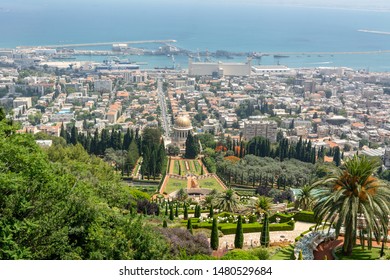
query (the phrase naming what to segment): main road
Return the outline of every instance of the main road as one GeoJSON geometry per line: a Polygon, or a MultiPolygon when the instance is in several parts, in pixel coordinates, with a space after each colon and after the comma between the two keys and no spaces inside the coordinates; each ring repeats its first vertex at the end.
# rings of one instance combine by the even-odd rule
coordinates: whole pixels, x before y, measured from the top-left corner
{"type": "Polygon", "coordinates": [[[170,138],[170,123],[169,116],[167,112],[167,108],[165,95],[163,89],[163,85],[161,77],[158,77],[157,82],[157,92],[159,100],[159,103],[161,111],[161,118],[162,126],[164,130],[164,139],[166,143],[169,138],[170,138]]]}

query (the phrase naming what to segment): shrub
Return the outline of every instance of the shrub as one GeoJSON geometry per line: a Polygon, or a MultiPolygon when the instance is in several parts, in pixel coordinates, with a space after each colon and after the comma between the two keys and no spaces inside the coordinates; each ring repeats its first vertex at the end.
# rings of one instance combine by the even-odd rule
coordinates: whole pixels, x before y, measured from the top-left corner
{"type": "Polygon", "coordinates": [[[161,231],[163,235],[167,238],[170,244],[170,250],[173,255],[177,256],[184,252],[186,256],[191,256],[200,254],[207,255],[211,255],[211,252],[208,240],[203,234],[193,235],[186,229],[178,228],[162,228],[161,231]]]}
{"type": "Polygon", "coordinates": [[[307,211],[302,211],[297,213],[293,216],[294,220],[299,221],[311,223],[317,223],[317,220],[316,220],[313,212],[307,211]]]}
{"type": "Polygon", "coordinates": [[[252,254],[258,258],[260,260],[268,260],[270,257],[270,255],[267,249],[261,248],[257,248],[259,249],[254,249],[252,250],[252,254]]]}
{"type": "Polygon", "coordinates": [[[227,253],[222,257],[221,256],[221,260],[258,260],[257,256],[253,254],[253,252],[240,249],[235,249],[231,251],[230,251],[227,253]]]}

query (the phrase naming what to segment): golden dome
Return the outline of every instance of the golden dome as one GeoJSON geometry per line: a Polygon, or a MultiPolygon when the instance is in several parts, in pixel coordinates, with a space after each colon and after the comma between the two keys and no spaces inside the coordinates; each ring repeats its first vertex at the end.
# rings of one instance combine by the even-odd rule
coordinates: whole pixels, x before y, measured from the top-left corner
{"type": "Polygon", "coordinates": [[[192,126],[190,119],[186,116],[180,116],[175,119],[175,127],[180,128],[191,128],[192,126]]]}

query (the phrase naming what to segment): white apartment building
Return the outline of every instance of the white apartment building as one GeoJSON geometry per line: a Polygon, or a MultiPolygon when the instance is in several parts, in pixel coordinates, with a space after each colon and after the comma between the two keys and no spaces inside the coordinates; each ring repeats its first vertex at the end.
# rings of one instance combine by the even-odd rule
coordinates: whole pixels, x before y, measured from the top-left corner
{"type": "Polygon", "coordinates": [[[246,120],[248,121],[244,121],[243,136],[248,141],[254,137],[259,136],[261,136],[268,139],[272,142],[276,142],[277,130],[278,127],[276,122],[274,121],[262,120],[246,120]]]}

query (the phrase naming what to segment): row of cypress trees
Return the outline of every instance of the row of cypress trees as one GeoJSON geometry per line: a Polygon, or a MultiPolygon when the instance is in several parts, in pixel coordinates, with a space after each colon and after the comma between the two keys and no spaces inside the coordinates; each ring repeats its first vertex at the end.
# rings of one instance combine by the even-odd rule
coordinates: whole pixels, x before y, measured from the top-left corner
{"type": "MultiPolygon", "coordinates": [[[[261,246],[268,247],[270,242],[269,227],[269,221],[268,214],[265,214],[265,218],[264,218],[262,230],[260,236],[260,242],[261,246]]],[[[238,218],[237,224],[234,243],[235,248],[243,249],[244,239],[242,223],[242,218],[240,214],[238,218]]],[[[217,250],[219,246],[218,226],[216,218],[213,218],[211,237],[210,242],[210,246],[213,250],[217,250]]],[[[188,230],[188,226],[187,224],[187,228],[188,230]]],[[[192,233],[192,229],[191,227],[191,231],[192,233]]]]}

